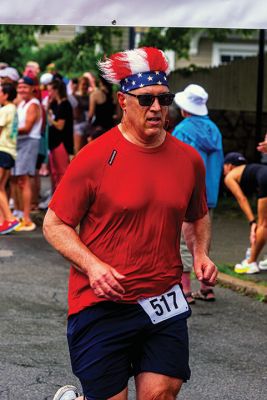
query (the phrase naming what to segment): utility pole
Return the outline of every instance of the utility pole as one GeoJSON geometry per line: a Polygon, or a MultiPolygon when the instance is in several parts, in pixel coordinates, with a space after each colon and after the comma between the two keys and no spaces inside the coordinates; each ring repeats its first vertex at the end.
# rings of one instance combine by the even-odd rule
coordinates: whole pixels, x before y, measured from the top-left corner
{"type": "Polygon", "coordinates": [[[129,30],[129,49],[134,49],[135,47],[135,29],[134,27],[130,27],[129,30]]]}
{"type": "MultiPolygon", "coordinates": [[[[257,88],[257,93],[256,114],[255,135],[255,139],[256,145],[264,139],[262,131],[262,121],[263,105],[264,83],[264,62],[265,34],[265,30],[260,28],[259,33],[259,42],[258,65],[257,88]]],[[[255,145],[255,160],[260,162],[261,155],[256,149],[255,145]]]]}

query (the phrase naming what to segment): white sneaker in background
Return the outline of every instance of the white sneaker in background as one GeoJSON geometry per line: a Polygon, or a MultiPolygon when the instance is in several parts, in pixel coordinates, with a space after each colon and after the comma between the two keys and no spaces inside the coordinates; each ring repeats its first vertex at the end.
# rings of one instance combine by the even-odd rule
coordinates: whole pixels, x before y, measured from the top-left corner
{"type": "Polygon", "coordinates": [[[264,271],[267,270],[267,259],[265,259],[259,262],[259,269],[264,271]]]}
{"type": "Polygon", "coordinates": [[[246,273],[247,269],[247,267],[245,267],[241,264],[243,263],[239,263],[237,264],[236,264],[234,268],[234,272],[239,273],[237,274],[242,274],[246,273]]]}
{"type": "Polygon", "coordinates": [[[260,271],[260,270],[256,262],[248,263],[247,261],[248,270],[247,268],[246,274],[252,274],[259,273],[260,271]]]}
{"type": "Polygon", "coordinates": [[[79,394],[78,390],[75,386],[69,385],[67,385],[62,387],[58,390],[53,398],[53,400],[74,400],[80,396],[82,395],[80,394],[79,394]]]}
{"type": "Polygon", "coordinates": [[[248,261],[246,260],[244,260],[240,263],[235,265],[234,271],[237,273],[242,274],[252,274],[259,273],[260,270],[256,262],[248,263],[248,261]]]}

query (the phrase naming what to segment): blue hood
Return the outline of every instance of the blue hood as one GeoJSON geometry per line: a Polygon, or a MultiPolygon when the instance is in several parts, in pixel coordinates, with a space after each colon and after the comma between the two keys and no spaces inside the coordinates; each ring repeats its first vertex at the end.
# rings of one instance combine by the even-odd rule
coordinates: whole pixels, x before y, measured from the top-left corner
{"type": "Polygon", "coordinates": [[[186,118],[176,126],[172,134],[174,136],[178,139],[194,147],[200,154],[204,162],[206,170],[206,178],[207,200],[209,208],[214,208],[217,203],[220,181],[223,165],[223,160],[224,158],[222,144],[222,136],[217,126],[212,122],[208,116],[191,116],[186,118]]]}
{"type": "Polygon", "coordinates": [[[191,141],[195,143],[194,147],[205,152],[209,154],[210,153],[222,149],[221,136],[220,132],[216,125],[212,122],[208,116],[201,117],[199,116],[192,116],[183,120],[181,124],[181,129],[185,128],[187,136],[190,136],[191,141]]]}

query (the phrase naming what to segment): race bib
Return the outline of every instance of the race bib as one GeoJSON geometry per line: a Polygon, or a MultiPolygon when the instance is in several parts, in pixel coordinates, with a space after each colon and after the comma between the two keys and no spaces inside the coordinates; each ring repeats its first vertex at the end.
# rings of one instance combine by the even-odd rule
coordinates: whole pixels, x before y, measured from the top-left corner
{"type": "Polygon", "coordinates": [[[153,324],[156,324],[162,321],[170,318],[176,315],[182,314],[189,311],[189,307],[187,302],[185,299],[181,289],[179,285],[177,284],[168,291],[164,293],[159,296],[152,297],[138,300],[138,302],[150,318],[153,324]]]}

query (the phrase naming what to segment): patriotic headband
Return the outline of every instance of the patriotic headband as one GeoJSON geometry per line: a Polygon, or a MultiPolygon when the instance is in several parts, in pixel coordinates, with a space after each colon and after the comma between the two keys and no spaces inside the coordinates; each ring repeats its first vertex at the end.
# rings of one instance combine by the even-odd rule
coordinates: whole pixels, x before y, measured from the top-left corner
{"type": "Polygon", "coordinates": [[[149,71],[145,72],[132,75],[120,81],[121,89],[124,93],[125,92],[147,86],[156,85],[163,85],[168,86],[167,78],[165,73],[161,71],[149,71]]]}
{"type": "Polygon", "coordinates": [[[102,62],[98,62],[98,66],[104,78],[111,83],[121,85],[121,90],[125,92],[146,86],[157,85],[163,85],[168,86],[167,75],[170,72],[167,59],[162,51],[156,48],[149,47],[139,48],[140,49],[128,50],[112,55],[111,57],[102,62]]]}

